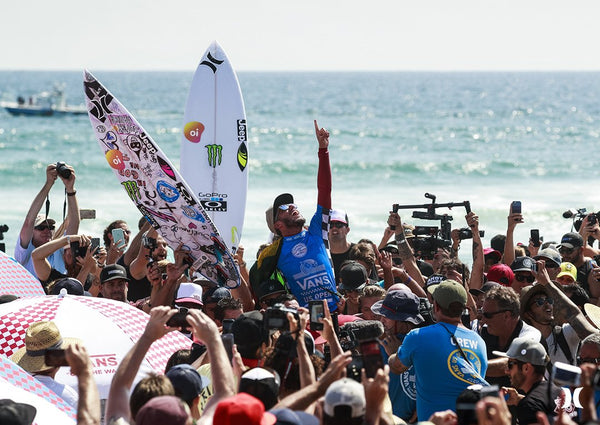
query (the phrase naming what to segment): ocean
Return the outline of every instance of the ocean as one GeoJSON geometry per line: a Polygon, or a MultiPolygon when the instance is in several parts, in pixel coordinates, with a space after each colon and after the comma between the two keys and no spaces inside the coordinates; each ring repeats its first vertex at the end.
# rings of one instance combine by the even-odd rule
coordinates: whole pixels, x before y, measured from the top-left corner
{"type": "MultiPolygon", "coordinates": [[[[303,72],[240,72],[238,76],[245,102],[249,132],[249,193],[242,239],[248,262],[252,262],[258,246],[269,238],[263,213],[278,193],[291,192],[305,217],[311,219],[316,203],[317,143],[314,134],[313,118],[330,131],[330,155],[333,177],[333,207],[347,210],[350,222],[350,241],[368,238],[380,242],[392,204],[429,204],[425,192],[435,194],[439,203],[470,201],[472,210],[479,215],[486,247],[493,235],[505,232],[509,204],[514,200],[521,200],[525,222],[517,227],[514,241],[527,243],[530,229],[538,228],[545,241],[560,240],[561,235],[571,230],[572,221],[561,216],[565,210],[575,208],[600,209],[594,187],[600,172],[596,156],[600,127],[600,73],[420,72],[309,73],[303,72]]],[[[118,183],[95,140],[87,116],[55,117],[15,117],[0,109],[0,174],[1,184],[0,222],[10,228],[3,236],[8,254],[12,254],[20,227],[31,202],[44,183],[46,164],[63,161],[74,166],[77,177],[76,186],[80,208],[96,209],[97,219],[81,221],[81,232],[98,237],[111,220],[124,219],[134,228],[140,215],[118,183]]],[[[174,164],[178,165],[183,112],[193,72],[93,72],[98,79],[132,112],[174,164]]],[[[10,101],[52,88],[54,83],[64,83],[69,104],[83,104],[82,72],[0,72],[0,100],[10,101]]],[[[50,217],[61,220],[64,194],[60,180],[51,191],[50,217]]],[[[453,227],[465,227],[464,208],[438,209],[438,214],[451,213],[453,227]]],[[[413,210],[404,210],[401,217],[411,224],[432,225],[438,224],[410,218],[413,210]]],[[[469,244],[465,240],[459,257],[471,264],[469,244]]]]}

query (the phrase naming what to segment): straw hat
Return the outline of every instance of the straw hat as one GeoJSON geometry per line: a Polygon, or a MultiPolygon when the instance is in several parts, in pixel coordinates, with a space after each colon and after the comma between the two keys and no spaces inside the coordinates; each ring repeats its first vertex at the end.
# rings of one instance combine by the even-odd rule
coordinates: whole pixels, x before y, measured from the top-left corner
{"type": "Polygon", "coordinates": [[[584,310],[587,316],[592,323],[596,328],[600,327],[600,307],[590,303],[585,303],[584,306],[584,310]]]}
{"type": "Polygon", "coordinates": [[[17,351],[11,356],[11,360],[29,373],[35,373],[45,371],[53,367],[45,364],[44,357],[45,350],[50,349],[63,349],[72,344],[83,342],[77,338],[62,338],[60,333],[55,323],[51,321],[33,322],[26,331],[25,340],[25,346],[17,351]]]}

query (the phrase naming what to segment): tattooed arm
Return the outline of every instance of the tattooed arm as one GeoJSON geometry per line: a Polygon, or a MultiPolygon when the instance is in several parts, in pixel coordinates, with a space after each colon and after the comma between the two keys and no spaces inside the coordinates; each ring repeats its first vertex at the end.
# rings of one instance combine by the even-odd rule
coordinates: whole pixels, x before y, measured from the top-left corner
{"type": "Polygon", "coordinates": [[[466,215],[466,220],[469,227],[472,231],[473,236],[472,251],[473,260],[472,271],[469,284],[469,288],[477,289],[481,288],[483,284],[484,266],[485,263],[482,242],[479,233],[479,218],[475,213],[471,212],[466,215]]]}
{"type": "Polygon", "coordinates": [[[592,333],[599,331],[589,323],[580,309],[551,281],[545,268],[545,262],[542,260],[537,260],[537,271],[536,276],[537,284],[545,286],[548,295],[554,299],[554,321],[556,325],[561,325],[566,322],[570,323],[580,339],[583,339],[592,333]]]}

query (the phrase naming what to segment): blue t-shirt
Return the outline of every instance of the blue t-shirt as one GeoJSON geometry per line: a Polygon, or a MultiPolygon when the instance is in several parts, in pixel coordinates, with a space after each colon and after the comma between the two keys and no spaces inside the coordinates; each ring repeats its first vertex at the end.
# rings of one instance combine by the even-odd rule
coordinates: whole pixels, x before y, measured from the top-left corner
{"type": "MultiPolygon", "coordinates": [[[[392,406],[393,414],[407,422],[412,416],[416,408],[416,380],[415,369],[412,365],[408,370],[400,374],[394,374],[392,372],[389,376],[389,388],[388,393],[392,406]]],[[[384,363],[388,364],[389,357],[383,347],[380,347],[384,363]]],[[[398,336],[401,341],[404,337],[403,333],[396,336],[398,336]]]]}
{"type": "Polygon", "coordinates": [[[406,367],[413,366],[416,374],[417,402],[417,413],[419,421],[427,421],[433,413],[449,409],[455,411],[456,399],[460,393],[470,385],[475,384],[488,385],[484,378],[487,368],[486,345],[482,338],[474,331],[446,323],[438,323],[433,325],[413,330],[408,333],[398,351],[398,358],[406,367]],[[470,362],[466,361],[451,338],[452,332],[470,362]]]}
{"type": "Polygon", "coordinates": [[[317,205],[317,210],[310,223],[309,230],[303,230],[295,235],[283,238],[283,243],[278,262],[278,268],[283,274],[291,292],[297,299],[301,307],[306,307],[310,300],[327,299],[330,311],[336,311],[338,299],[336,295],[335,277],[323,239],[323,230],[322,207],[317,205]]]}

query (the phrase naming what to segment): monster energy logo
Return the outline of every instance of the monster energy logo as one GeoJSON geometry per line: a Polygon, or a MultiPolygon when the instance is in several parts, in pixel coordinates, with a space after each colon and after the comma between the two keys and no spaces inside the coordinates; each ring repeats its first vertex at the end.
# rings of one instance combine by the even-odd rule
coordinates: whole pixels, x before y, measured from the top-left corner
{"type": "Polygon", "coordinates": [[[208,160],[209,166],[216,168],[217,165],[221,165],[222,155],[222,145],[210,144],[212,145],[204,145],[207,149],[208,155],[208,160]]]}
{"type": "Polygon", "coordinates": [[[140,193],[139,188],[136,182],[134,181],[127,181],[120,183],[122,184],[131,200],[135,202],[139,200],[140,198],[140,193]]]}

